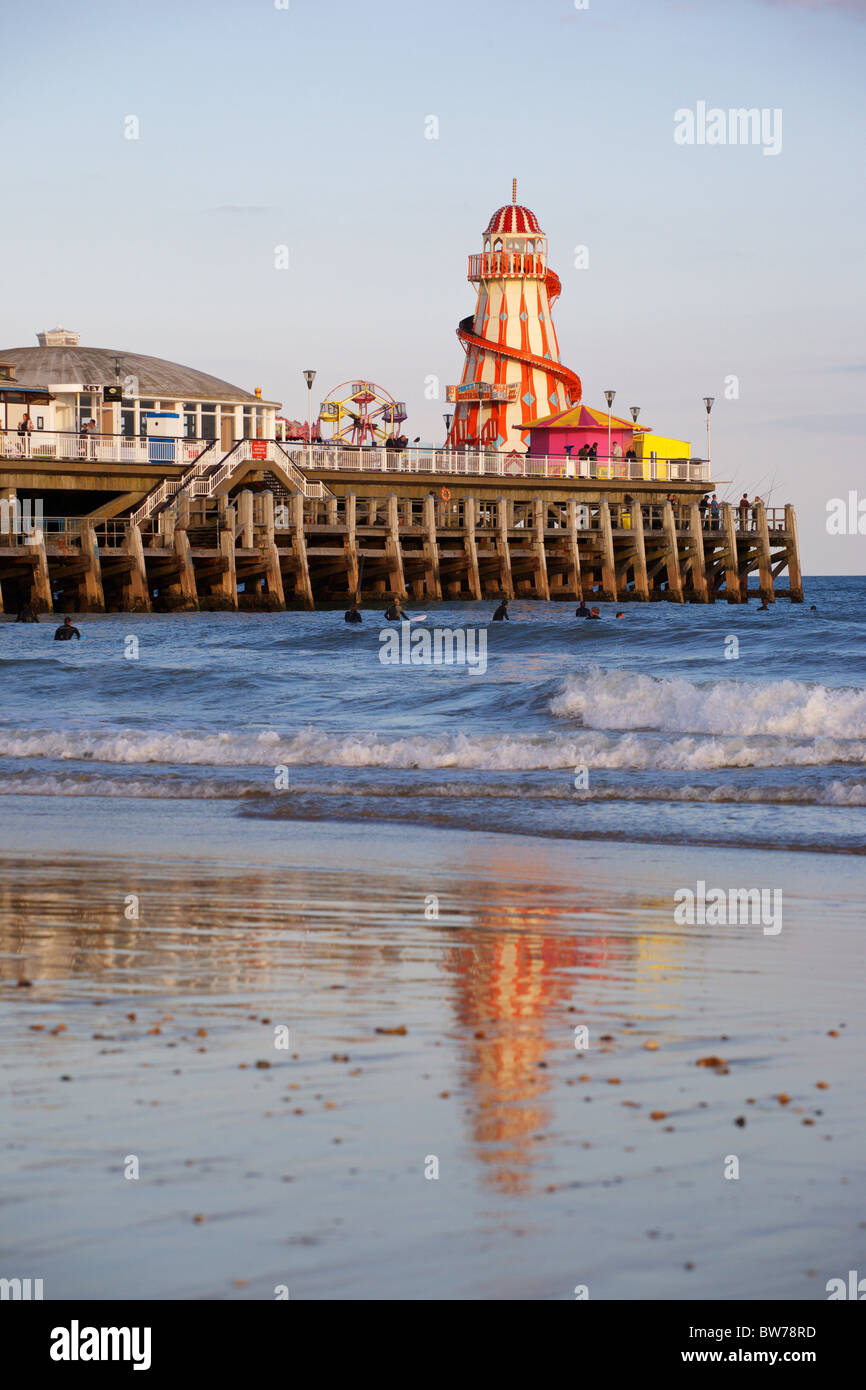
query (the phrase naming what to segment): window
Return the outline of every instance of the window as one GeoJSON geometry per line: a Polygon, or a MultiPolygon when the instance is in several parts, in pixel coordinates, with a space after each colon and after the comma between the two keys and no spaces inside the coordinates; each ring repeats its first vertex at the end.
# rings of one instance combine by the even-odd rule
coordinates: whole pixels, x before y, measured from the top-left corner
{"type": "Polygon", "coordinates": [[[183,434],[185,438],[195,438],[197,431],[197,417],[196,404],[193,402],[185,402],[183,405],[183,434]]]}
{"type": "Polygon", "coordinates": [[[133,407],[124,407],[121,411],[121,434],[125,437],[130,438],[134,437],[135,431],[135,411],[133,407]]]}
{"type": "Polygon", "coordinates": [[[250,438],[252,434],[252,430],[251,426],[252,420],[252,409],[249,407],[243,407],[243,438],[250,438]]]}
{"type": "Polygon", "coordinates": [[[139,400],[139,434],[141,438],[145,438],[147,433],[146,412],[156,410],[156,402],[152,400],[139,400]]]}
{"type": "Polygon", "coordinates": [[[202,438],[209,440],[216,438],[216,407],[212,404],[202,405],[201,412],[201,434],[202,438]]]}

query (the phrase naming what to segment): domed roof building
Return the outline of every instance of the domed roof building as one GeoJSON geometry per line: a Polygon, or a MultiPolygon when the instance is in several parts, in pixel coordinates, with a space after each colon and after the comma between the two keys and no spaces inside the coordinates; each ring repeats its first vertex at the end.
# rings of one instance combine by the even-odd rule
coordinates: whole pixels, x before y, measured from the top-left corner
{"type": "Polygon", "coordinates": [[[39,346],[1,349],[0,361],[13,365],[18,381],[34,387],[49,388],[55,400],[41,411],[42,429],[76,433],[88,421],[94,420],[100,435],[145,436],[148,416],[167,416],[169,429],[179,437],[217,439],[227,448],[236,439],[248,437],[273,438],[279,402],[263,401],[260,391],[252,392],[211,375],[169,360],[124,350],[80,346],[79,334],[60,327],[37,334],[39,346]],[[171,423],[171,416],[177,416],[176,430],[171,423]]]}

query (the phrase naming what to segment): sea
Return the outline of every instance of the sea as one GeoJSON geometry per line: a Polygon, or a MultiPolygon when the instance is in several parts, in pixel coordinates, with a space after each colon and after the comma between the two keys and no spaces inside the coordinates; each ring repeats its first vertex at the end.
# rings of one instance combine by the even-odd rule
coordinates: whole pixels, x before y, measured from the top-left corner
{"type": "Polygon", "coordinates": [[[81,799],[159,800],[176,825],[184,824],[183,801],[223,802],[237,821],[237,836],[252,836],[256,820],[356,822],[400,842],[400,826],[412,824],[584,840],[741,846],[860,854],[866,843],[866,581],[855,578],[813,578],[802,606],[780,599],[765,613],[756,605],[601,604],[601,621],[576,619],[574,603],[512,602],[509,622],[490,623],[493,603],[427,605],[426,628],[460,630],[486,648],[484,664],[421,663],[404,642],[401,661],[389,661],[384,612],[368,605],[359,626],[347,625],[341,611],[81,616],[82,641],[53,642],[54,621],[0,626],[0,776],[6,797],[63,798],[71,822],[79,821],[81,799]]]}

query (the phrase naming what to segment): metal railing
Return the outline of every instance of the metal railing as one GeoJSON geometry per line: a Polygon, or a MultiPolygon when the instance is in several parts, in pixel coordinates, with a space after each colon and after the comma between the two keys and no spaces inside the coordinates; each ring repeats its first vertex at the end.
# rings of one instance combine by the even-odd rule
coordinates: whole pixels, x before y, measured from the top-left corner
{"type": "Polygon", "coordinates": [[[472,253],[468,259],[468,280],[508,278],[515,277],[542,278],[547,274],[546,257],[542,254],[527,254],[515,252],[472,253]]]}
{"type": "Polygon", "coordinates": [[[366,447],[348,448],[338,445],[293,445],[287,442],[283,447],[289,456],[305,471],[344,471],[445,474],[456,476],[487,476],[626,481],[709,482],[709,462],[701,459],[664,459],[628,460],[618,457],[590,459],[568,458],[562,455],[536,456],[490,450],[464,449],[439,449],[420,446],[401,450],[366,447]]]}
{"type": "Polygon", "coordinates": [[[76,462],[189,465],[212,441],[188,438],[145,438],[123,435],[46,430],[36,430],[22,436],[17,430],[0,429],[0,459],[45,461],[60,460],[76,462]]]}

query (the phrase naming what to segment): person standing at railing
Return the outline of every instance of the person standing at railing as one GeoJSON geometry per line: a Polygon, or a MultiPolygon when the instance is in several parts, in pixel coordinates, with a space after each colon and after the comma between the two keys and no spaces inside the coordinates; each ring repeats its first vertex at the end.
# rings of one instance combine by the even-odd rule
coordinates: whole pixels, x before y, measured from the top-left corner
{"type": "Polygon", "coordinates": [[[718,530],[720,523],[720,506],[715,493],[712,496],[710,504],[711,529],[718,530]]]}
{"type": "Polygon", "coordinates": [[[30,437],[33,427],[33,423],[28,411],[22,419],[18,427],[18,432],[20,443],[20,451],[23,456],[29,457],[30,451],[30,437]]]}
{"type": "Polygon", "coordinates": [[[699,509],[701,520],[701,525],[702,529],[706,529],[706,522],[707,512],[709,508],[709,494],[704,494],[699,503],[699,509]]]}
{"type": "Polygon", "coordinates": [[[739,519],[739,529],[745,532],[748,528],[749,502],[748,493],[744,491],[738,505],[739,519]]]}
{"type": "Polygon", "coordinates": [[[762,500],[759,495],[755,495],[752,505],[752,512],[753,522],[752,529],[757,532],[758,526],[758,517],[759,515],[758,508],[764,505],[762,500]]]}

